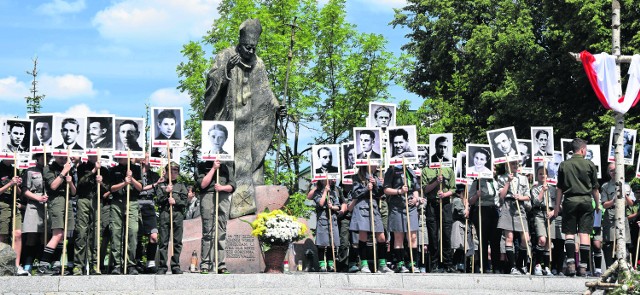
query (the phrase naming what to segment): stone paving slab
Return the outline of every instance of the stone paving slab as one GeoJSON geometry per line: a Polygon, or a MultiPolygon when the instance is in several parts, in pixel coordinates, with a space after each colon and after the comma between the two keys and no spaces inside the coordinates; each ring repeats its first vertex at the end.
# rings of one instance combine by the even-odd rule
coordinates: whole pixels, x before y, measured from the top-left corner
{"type": "Polygon", "coordinates": [[[406,295],[421,294],[559,294],[579,294],[586,290],[584,283],[595,278],[548,277],[470,274],[374,274],[314,273],[205,275],[186,273],[182,275],[96,276],[54,277],[0,277],[0,293],[5,294],[209,294],[213,292],[227,295],[234,294],[305,294],[402,294],[406,295]],[[224,289],[230,289],[243,292],[218,292],[224,289]]]}

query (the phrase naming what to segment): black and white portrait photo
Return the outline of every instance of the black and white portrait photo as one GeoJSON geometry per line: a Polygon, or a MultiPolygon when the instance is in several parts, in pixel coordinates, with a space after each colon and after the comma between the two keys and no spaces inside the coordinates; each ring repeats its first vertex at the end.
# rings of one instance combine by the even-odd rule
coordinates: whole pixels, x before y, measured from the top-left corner
{"type": "Polygon", "coordinates": [[[183,133],[183,117],[182,108],[160,108],[155,107],[151,108],[152,115],[151,118],[152,119],[151,126],[152,146],[165,146],[170,143],[172,147],[182,146],[183,133]]]}
{"type": "Polygon", "coordinates": [[[396,119],[395,117],[397,105],[389,103],[373,102],[369,102],[369,115],[366,126],[369,127],[378,127],[384,129],[388,127],[396,126],[396,119]]]}
{"type": "Polygon", "coordinates": [[[149,162],[150,166],[155,167],[162,167],[169,162],[168,157],[170,152],[171,159],[175,161],[179,161],[179,155],[174,154],[174,152],[177,152],[175,148],[171,148],[167,149],[167,147],[151,147],[149,155],[149,162]]]}
{"type": "Polygon", "coordinates": [[[417,152],[418,160],[417,167],[421,169],[427,167],[429,163],[429,149],[428,145],[424,144],[418,144],[417,147],[417,152]]]}
{"type": "Polygon", "coordinates": [[[493,168],[491,154],[489,145],[477,144],[467,144],[467,148],[466,175],[467,178],[493,178],[493,168]]]}
{"type": "Polygon", "coordinates": [[[518,149],[520,156],[520,160],[518,172],[521,173],[528,174],[533,173],[533,158],[531,154],[532,146],[532,140],[518,139],[518,149]]]}
{"type": "Polygon", "coordinates": [[[313,179],[341,179],[340,170],[340,156],[339,152],[340,146],[336,144],[331,145],[312,145],[312,163],[313,179]]]}
{"type": "Polygon", "coordinates": [[[341,144],[342,154],[343,159],[342,160],[342,169],[343,175],[354,175],[357,171],[357,167],[355,166],[356,160],[356,152],[355,147],[353,142],[349,142],[341,144]]]}
{"type": "Polygon", "coordinates": [[[598,171],[598,179],[602,178],[602,171],[601,154],[600,145],[587,145],[587,150],[585,155],[585,159],[588,160],[592,161],[597,167],[598,171]]]}
{"type": "Polygon", "coordinates": [[[86,117],[62,115],[53,116],[53,137],[52,141],[53,147],[53,156],[67,156],[67,151],[71,151],[71,155],[82,155],[85,148],[85,144],[87,135],[86,130],[86,117]]]}
{"type": "Polygon", "coordinates": [[[412,164],[418,163],[417,148],[416,128],[413,124],[408,126],[402,126],[390,127],[386,130],[388,135],[387,154],[388,164],[391,165],[412,164]]]}
{"type": "MultiPolygon", "coordinates": [[[[635,139],[637,134],[637,130],[633,129],[628,129],[626,127],[623,131],[623,145],[624,165],[634,165],[635,145],[635,139]]],[[[615,162],[614,152],[614,127],[611,127],[610,135],[609,140],[609,151],[608,162],[615,162]]]]}
{"type": "Polygon", "coordinates": [[[381,158],[382,142],[381,138],[382,132],[380,128],[370,128],[354,127],[354,143],[356,151],[356,164],[357,166],[369,164],[368,159],[370,159],[372,165],[377,165],[381,164],[382,156],[381,158]]]}
{"type": "Polygon", "coordinates": [[[544,156],[548,161],[552,157],[554,148],[553,127],[531,127],[531,131],[532,149],[530,149],[530,153],[531,153],[535,162],[542,162],[544,156]]]}
{"type": "Polygon", "coordinates": [[[121,117],[115,117],[116,138],[115,151],[113,155],[114,158],[126,158],[129,150],[132,158],[143,158],[145,153],[144,130],[145,125],[143,118],[121,117]]]}
{"type": "Polygon", "coordinates": [[[234,157],[234,121],[207,121],[202,121],[201,137],[202,159],[205,161],[213,161],[217,160],[224,161],[233,161],[234,157]]]}
{"type": "Polygon", "coordinates": [[[445,133],[443,134],[429,134],[429,150],[431,154],[429,160],[429,167],[432,168],[449,167],[453,167],[453,163],[452,159],[453,155],[453,133],[445,133]]]}
{"type": "Polygon", "coordinates": [[[13,159],[15,154],[28,154],[31,148],[32,142],[31,132],[32,122],[31,120],[15,119],[2,120],[3,124],[2,140],[0,142],[1,147],[0,152],[4,154],[9,158],[13,159]]]}
{"type": "Polygon", "coordinates": [[[572,139],[561,138],[561,150],[562,160],[565,161],[570,159],[573,155],[573,149],[571,144],[572,140],[572,139]]]}
{"type": "MultiPolygon", "coordinates": [[[[562,153],[555,150],[551,161],[547,162],[547,183],[555,185],[556,183],[557,185],[557,176],[560,163],[563,161],[562,157],[562,153]]],[[[537,164],[541,164],[543,163],[539,163],[537,164]]]]}
{"type": "Polygon", "coordinates": [[[86,131],[88,135],[86,140],[87,154],[91,155],[96,154],[97,156],[97,149],[106,150],[113,150],[115,147],[114,141],[115,137],[114,117],[110,115],[106,115],[104,116],[91,116],[87,117],[87,129],[86,131]]]}
{"type": "Polygon", "coordinates": [[[504,163],[508,161],[518,160],[520,155],[518,151],[517,138],[514,127],[507,127],[505,128],[497,129],[495,130],[487,131],[488,140],[491,147],[491,151],[493,156],[493,160],[494,164],[504,163]]]}
{"type": "Polygon", "coordinates": [[[32,138],[32,142],[31,151],[33,152],[40,153],[44,151],[45,147],[49,153],[52,149],[52,138],[53,114],[29,114],[27,117],[33,121],[32,129],[31,133],[32,138]]]}
{"type": "Polygon", "coordinates": [[[460,152],[456,154],[456,159],[454,167],[455,167],[455,180],[456,184],[466,184],[468,183],[466,175],[467,157],[467,156],[466,152],[460,152]]]}

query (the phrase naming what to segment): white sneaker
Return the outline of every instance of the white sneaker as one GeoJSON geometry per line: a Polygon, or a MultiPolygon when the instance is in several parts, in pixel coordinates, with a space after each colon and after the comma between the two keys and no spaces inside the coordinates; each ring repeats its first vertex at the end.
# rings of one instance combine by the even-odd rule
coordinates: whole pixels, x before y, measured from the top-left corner
{"type": "Polygon", "coordinates": [[[547,267],[545,267],[543,271],[543,274],[546,276],[554,276],[551,270],[547,267]]]}
{"type": "Polygon", "coordinates": [[[17,266],[15,275],[18,276],[31,276],[31,274],[25,270],[24,270],[22,266],[17,266]]]}
{"type": "Polygon", "coordinates": [[[534,269],[534,275],[538,276],[542,276],[543,274],[542,268],[540,264],[537,264],[534,269]]]}
{"type": "Polygon", "coordinates": [[[594,273],[593,274],[594,277],[600,277],[602,274],[602,270],[600,268],[596,268],[594,273]]]}
{"type": "Polygon", "coordinates": [[[513,269],[512,267],[510,274],[513,275],[521,275],[521,273],[518,269],[514,267],[513,269]]]}
{"type": "Polygon", "coordinates": [[[521,274],[526,275],[528,275],[529,274],[528,269],[526,266],[524,266],[521,268],[520,269],[521,274]]]}

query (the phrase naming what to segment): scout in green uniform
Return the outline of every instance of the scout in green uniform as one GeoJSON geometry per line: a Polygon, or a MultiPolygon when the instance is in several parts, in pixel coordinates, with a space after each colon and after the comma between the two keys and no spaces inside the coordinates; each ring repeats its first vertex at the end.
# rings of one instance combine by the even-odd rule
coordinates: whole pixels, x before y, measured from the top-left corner
{"type": "Polygon", "coordinates": [[[76,230],[75,257],[73,272],[74,275],[83,275],[87,260],[91,265],[91,273],[96,274],[101,272],[97,267],[96,260],[98,259],[96,242],[95,231],[97,219],[97,185],[100,185],[100,194],[104,195],[109,189],[107,178],[108,178],[108,170],[102,167],[96,156],[88,156],[88,161],[79,165],[77,169],[78,178],[77,197],[78,195],[76,216],[77,222],[76,230]]]}
{"type": "Polygon", "coordinates": [[[455,189],[455,177],[453,169],[449,167],[445,167],[437,169],[425,167],[422,171],[422,179],[421,184],[426,195],[427,203],[425,209],[427,229],[429,240],[429,249],[431,265],[431,272],[454,272],[453,263],[453,253],[450,242],[452,225],[453,221],[452,216],[452,210],[450,198],[454,193],[455,189]],[[440,236],[442,239],[442,248],[443,258],[440,262],[440,236]],[[438,233],[442,227],[442,235],[438,233]],[[439,224],[442,219],[442,226],[439,224]],[[439,206],[442,201],[442,207],[439,206]],[[442,208],[442,213],[439,209],[442,208]]]}
{"type": "MultiPolygon", "coordinates": [[[[597,168],[594,163],[589,160],[584,159],[587,148],[586,142],[582,139],[576,138],[571,143],[574,154],[572,158],[561,163],[558,170],[558,176],[556,204],[554,208],[559,209],[562,202],[562,231],[565,235],[566,240],[565,245],[567,260],[567,270],[565,274],[571,276],[576,275],[576,268],[574,255],[575,251],[575,245],[574,238],[575,234],[579,234],[580,240],[580,260],[579,275],[585,275],[589,256],[590,244],[589,234],[592,232],[594,216],[593,215],[594,208],[592,204],[592,198],[595,199],[595,203],[599,204],[599,197],[597,175],[597,168]]],[[[553,210],[554,218],[559,214],[558,210],[553,210]]],[[[599,205],[594,210],[599,211],[599,205]]]]}
{"type": "Polygon", "coordinates": [[[18,208],[18,203],[16,199],[15,208],[13,202],[13,190],[17,189],[17,196],[20,196],[20,184],[22,183],[22,179],[18,176],[14,176],[14,169],[8,160],[3,160],[0,164],[0,242],[8,243],[8,236],[12,235],[14,240],[16,256],[17,275],[27,275],[27,273],[20,265],[20,260],[22,245],[22,234],[21,230],[22,224],[22,217],[18,208]],[[16,213],[15,224],[13,224],[13,213],[14,209],[16,213]]]}
{"type": "MultiPolygon", "coordinates": [[[[605,260],[606,267],[609,268],[612,264],[614,259],[612,256],[614,244],[616,239],[615,212],[616,188],[616,182],[615,163],[609,163],[607,170],[611,179],[602,185],[600,192],[601,196],[602,207],[606,209],[602,217],[602,224],[601,228],[604,245],[602,246],[605,260]]],[[[633,205],[634,201],[631,196],[631,187],[625,182],[625,203],[628,208],[633,205]]],[[[631,234],[628,222],[625,222],[625,242],[627,245],[627,249],[631,249],[631,234]]]]}
{"type": "Polygon", "coordinates": [[[112,274],[122,274],[123,267],[127,267],[127,273],[136,276],[138,272],[135,266],[135,254],[137,242],[138,220],[138,212],[139,214],[138,201],[139,193],[142,189],[140,167],[130,163],[130,169],[127,171],[127,158],[119,158],[117,166],[111,169],[109,176],[111,183],[112,200],[110,208],[111,246],[112,255],[114,260],[112,274]],[[128,232],[127,261],[124,261],[124,228],[126,220],[127,190],[129,190],[128,232]],[[128,184],[132,187],[127,188],[128,184]]]}
{"type": "Polygon", "coordinates": [[[63,240],[65,218],[69,219],[73,218],[72,211],[72,206],[68,206],[68,210],[65,214],[67,187],[69,188],[69,197],[76,195],[76,188],[71,174],[72,162],[65,156],[55,156],[52,164],[45,167],[44,172],[45,186],[49,204],[48,211],[52,233],[51,237],[45,246],[38,270],[41,275],[50,275],[55,273],[50,268],[52,261],[56,261],[60,258],[59,254],[54,255],[54,251],[58,248],[61,254],[61,247],[59,245],[63,240]]]}
{"type": "MultiPolygon", "coordinates": [[[[159,233],[160,237],[158,266],[156,274],[165,274],[167,271],[167,254],[170,237],[170,206],[173,205],[173,255],[171,258],[171,270],[173,274],[182,274],[183,272],[180,268],[180,255],[182,247],[184,212],[188,203],[187,198],[188,191],[185,184],[176,180],[180,172],[179,165],[172,161],[170,165],[171,171],[171,181],[167,180],[160,184],[155,186],[155,195],[157,195],[157,203],[159,210],[159,233]]],[[[169,171],[165,171],[165,175],[168,176],[169,171]]]]}

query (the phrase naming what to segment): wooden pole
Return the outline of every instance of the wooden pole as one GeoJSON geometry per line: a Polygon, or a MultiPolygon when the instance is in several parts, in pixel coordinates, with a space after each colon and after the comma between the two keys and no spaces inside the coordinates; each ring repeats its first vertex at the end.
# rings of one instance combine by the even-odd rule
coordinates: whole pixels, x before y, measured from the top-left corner
{"type": "MultiPolygon", "coordinates": [[[[219,211],[218,213],[219,207],[219,194],[218,190],[216,190],[215,211],[215,230],[214,251],[215,269],[215,273],[218,274],[218,265],[219,261],[218,254],[218,239],[219,241],[218,233],[219,235],[218,225],[219,211]]],[[[220,170],[216,171],[216,184],[219,184],[219,178],[220,170]]]]}
{"type": "MultiPolygon", "coordinates": [[[[168,256],[170,259],[173,255],[174,251],[174,244],[173,237],[174,239],[173,224],[173,205],[169,203],[170,215],[170,230],[168,256]]],[[[172,185],[171,168],[171,156],[170,145],[171,144],[167,143],[167,169],[169,185],[172,185]]],[[[170,198],[174,198],[173,197],[172,191],[168,193],[170,198]]]]}
{"type": "MultiPolygon", "coordinates": [[[[328,206],[327,205],[329,219],[330,233],[330,239],[332,255],[332,258],[334,266],[333,269],[335,273],[336,271],[336,266],[335,249],[333,231],[332,212],[331,208],[332,204],[330,200],[330,196],[331,194],[329,191],[329,194],[326,199],[328,206]]],[[[329,180],[327,176],[326,185],[329,185],[329,180]]]]}
{"type": "MultiPolygon", "coordinates": [[[[407,223],[407,229],[406,236],[409,248],[409,252],[411,264],[411,273],[415,272],[415,267],[413,261],[413,255],[411,239],[411,226],[409,210],[408,199],[408,192],[405,192],[405,204],[407,223]]],[[[403,174],[403,178],[404,186],[407,186],[407,181],[406,170],[405,159],[403,156],[402,160],[403,174]]],[[[442,249],[441,251],[441,256],[442,254],[442,249]]]]}
{"type": "MultiPolygon", "coordinates": [[[[422,236],[421,245],[422,249],[421,250],[421,262],[424,267],[425,265],[425,241],[427,237],[426,230],[426,223],[424,211],[424,207],[426,206],[426,203],[420,206],[421,212],[421,222],[420,220],[422,236]]],[[[421,174],[420,185],[420,192],[421,198],[424,198],[422,182],[422,177],[424,177],[425,176],[421,174]]]]}
{"type": "MultiPolygon", "coordinates": [[[[130,188],[130,184],[126,184],[126,199],[125,222],[125,231],[124,254],[124,261],[123,274],[127,275],[128,261],[128,237],[129,215],[129,210],[130,188]]],[[[130,161],[131,155],[129,147],[127,150],[127,170],[125,174],[127,177],[130,170],[130,161]]]]}
{"type": "MultiPolygon", "coordinates": [[[[468,217],[465,216],[465,224],[464,243],[465,271],[466,273],[466,255],[468,247],[468,224],[469,226],[468,220],[469,222],[468,217]]],[[[467,186],[465,183],[464,192],[465,198],[463,199],[467,200],[466,203],[467,203],[465,207],[468,209],[468,193],[467,186]]]]}
{"type": "MultiPolygon", "coordinates": [[[[442,198],[438,197],[439,207],[440,210],[439,215],[439,246],[440,258],[440,262],[443,263],[443,210],[443,206],[442,202],[443,202],[442,198]]],[[[437,177],[442,177],[442,161],[440,161],[439,176],[437,177]]],[[[439,192],[443,191],[442,190],[442,182],[439,178],[439,192]]]]}
{"type": "MultiPolygon", "coordinates": [[[[377,271],[377,264],[376,241],[377,243],[375,228],[375,222],[374,215],[372,189],[369,192],[370,219],[371,232],[372,236],[373,253],[373,257],[374,273],[378,272],[377,271]]],[[[367,167],[368,169],[368,176],[373,177],[371,173],[370,155],[368,155],[367,167]]],[[[367,187],[370,182],[369,179],[365,179],[365,183],[367,187]]]]}
{"type": "MultiPolygon", "coordinates": [[[[65,177],[66,188],[65,205],[65,210],[63,215],[64,217],[63,242],[63,246],[62,255],[65,259],[61,259],[61,276],[64,276],[66,264],[68,257],[66,253],[67,245],[67,232],[68,226],[69,194],[69,182],[67,182],[65,177]]],[[[67,152],[67,163],[70,163],[70,147],[68,147],[67,152]]],[[[70,170],[67,176],[70,176],[70,170]]]]}
{"type": "Polygon", "coordinates": [[[479,230],[478,228],[479,234],[479,243],[480,247],[479,251],[480,257],[480,273],[482,274],[484,273],[483,262],[483,254],[482,233],[482,217],[481,210],[482,212],[481,203],[481,198],[482,194],[481,189],[481,178],[478,178],[478,182],[477,189],[480,193],[480,195],[477,200],[478,206],[478,211],[479,230]]]}
{"type": "MultiPolygon", "coordinates": [[[[17,199],[17,186],[18,185],[14,184],[12,189],[13,189],[12,215],[12,232],[11,230],[12,249],[16,250],[15,247],[15,239],[16,221],[17,199]]],[[[14,172],[13,177],[17,177],[17,164],[18,166],[17,157],[17,151],[14,150],[14,172]]]]}
{"type": "MultiPolygon", "coordinates": [[[[46,245],[48,242],[48,199],[44,204],[44,215],[43,213],[44,219],[44,244],[46,245]]],[[[44,169],[47,165],[48,164],[47,159],[46,145],[44,145],[43,148],[44,158],[43,171],[44,173],[44,169]]],[[[43,191],[46,195],[46,191],[43,187],[43,191]]]]}
{"type": "MultiPolygon", "coordinates": [[[[96,223],[96,234],[95,241],[97,249],[97,270],[100,271],[100,267],[101,261],[100,262],[101,238],[100,232],[101,220],[101,185],[99,182],[97,185],[97,199],[96,216],[97,214],[96,223]]],[[[100,148],[98,148],[97,153],[97,163],[100,163],[101,157],[100,148]]],[[[101,164],[100,167],[97,171],[97,175],[101,177],[101,164]]]]}

